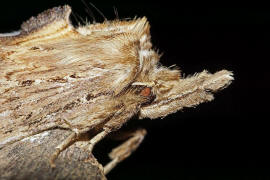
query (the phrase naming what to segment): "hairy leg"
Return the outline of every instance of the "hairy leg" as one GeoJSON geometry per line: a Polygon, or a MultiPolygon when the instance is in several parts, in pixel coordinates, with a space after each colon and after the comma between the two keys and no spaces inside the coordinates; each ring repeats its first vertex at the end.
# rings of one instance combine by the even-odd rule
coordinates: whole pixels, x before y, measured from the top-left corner
{"type": "Polygon", "coordinates": [[[88,148],[91,153],[93,149],[96,144],[106,136],[110,133],[110,131],[106,129],[103,130],[95,136],[90,140],[88,146],[89,146],[88,148]]]}
{"type": "Polygon", "coordinates": [[[72,132],[62,143],[57,146],[55,151],[54,153],[51,157],[50,161],[51,167],[53,167],[54,169],[55,165],[55,161],[61,152],[64,150],[77,140],[78,136],[75,132],[72,132]]]}
{"type": "MultiPolygon", "coordinates": [[[[128,132],[122,133],[124,138],[125,137],[129,136],[129,139],[128,139],[123,143],[117,147],[113,149],[109,155],[109,156],[111,159],[111,160],[104,168],[104,173],[106,174],[110,172],[115,166],[126,158],[130,156],[139,146],[143,140],[146,134],[146,130],[144,129],[137,129],[137,130],[126,133],[128,132]]],[[[120,133],[119,136],[121,135],[120,133]]]]}
{"type": "MultiPolygon", "coordinates": [[[[125,111],[119,110],[120,113],[117,113],[112,119],[105,123],[101,131],[91,138],[87,145],[90,152],[92,152],[93,149],[95,145],[105,137],[111,132],[113,131],[117,131],[122,125],[134,115],[134,107],[130,107],[131,110],[127,110],[125,111]]],[[[83,130],[80,130],[72,128],[72,127],[68,122],[67,124],[72,131],[73,131],[71,135],[67,138],[60,144],[56,147],[56,150],[52,156],[50,162],[52,167],[56,167],[54,162],[57,158],[60,153],[68,147],[75,142],[80,140],[81,135],[85,133],[87,131],[83,130]]]]}

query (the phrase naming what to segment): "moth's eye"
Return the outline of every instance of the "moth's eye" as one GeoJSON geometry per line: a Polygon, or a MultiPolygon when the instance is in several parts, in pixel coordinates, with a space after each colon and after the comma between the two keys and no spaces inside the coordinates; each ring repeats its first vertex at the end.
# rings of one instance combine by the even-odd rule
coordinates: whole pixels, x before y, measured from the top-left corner
{"type": "Polygon", "coordinates": [[[151,88],[147,87],[146,87],[140,92],[140,96],[141,95],[145,97],[146,97],[150,96],[151,92],[151,88]]]}

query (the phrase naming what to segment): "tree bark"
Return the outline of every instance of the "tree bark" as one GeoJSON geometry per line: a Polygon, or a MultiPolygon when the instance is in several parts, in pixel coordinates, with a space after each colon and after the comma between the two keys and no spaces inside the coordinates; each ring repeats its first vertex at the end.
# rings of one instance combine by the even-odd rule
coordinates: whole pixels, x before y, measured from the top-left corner
{"type": "Polygon", "coordinates": [[[70,131],[58,129],[53,129],[34,136],[29,137],[17,142],[7,146],[0,150],[0,179],[39,179],[37,180],[46,179],[79,179],[102,180],[107,179],[103,173],[102,166],[99,164],[91,153],[85,149],[76,147],[75,143],[61,153],[55,162],[56,166],[55,168],[52,168],[49,161],[51,156],[55,150],[55,147],[67,137],[70,133],[70,131]]]}

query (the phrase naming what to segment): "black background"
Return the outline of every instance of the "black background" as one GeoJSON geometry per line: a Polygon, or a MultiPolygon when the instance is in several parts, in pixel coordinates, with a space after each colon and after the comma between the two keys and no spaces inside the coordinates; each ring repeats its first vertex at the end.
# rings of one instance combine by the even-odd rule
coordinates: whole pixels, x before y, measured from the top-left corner
{"type": "MultiPolygon", "coordinates": [[[[270,179],[269,130],[268,104],[269,98],[269,69],[267,63],[269,59],[270,27],[270,8],[232,7],[219,6],[219,8],[210,7],[199,5],[189,5],[167,2],[109,1],[94,0],[90,1],[110,20],[115,19],[113,7],[117,8],[120,19],[146,16],[150,22],[153,45],[164,54],[161,59],[162,64],[168,66],[175,64],[179,67],[185,75],[192,74],[206,69],[213,73],[224,68],[233,71],[235,75],[235,80],[228,88],[217,94],[214,101],[200,105],[196,108],[185,109],[180,112],[170,115],[163,119],[152,120],[148,119],[140,120],[132,119],[129,125],[137,125],[145,127],[148,133],[140,148],[130,157],[119,165],[108,175],[108,179],[200,179],[204,178],[211,179],[270,179]]],[[[51,7],[66,4],[70,4],[75,12],[83,18],[91,19],[83,2],[74,0],[58,1],[14,1],[6,2],[0,6],[0,32],[8,32],[19,29],[21,22],[51,7]]],[[[96,148],[95,152],[101,161],[105,161],[104,154],[100,153],[104,147],[112,144],[105,140],[96,148]]],[[[103,22],[103,18],[94,8],[90,6],[98,22],[103,22]]],[[[107,147],[105,151],[109,151],[107,147]]]]}

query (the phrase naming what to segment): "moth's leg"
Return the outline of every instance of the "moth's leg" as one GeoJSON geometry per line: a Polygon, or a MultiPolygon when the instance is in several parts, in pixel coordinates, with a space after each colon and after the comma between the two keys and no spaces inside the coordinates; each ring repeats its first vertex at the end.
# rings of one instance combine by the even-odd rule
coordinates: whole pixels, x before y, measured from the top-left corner
{"type": "Polygon", "coordinates": [[[135,111],[136,107],[132,107],[132,106],[130,107],[124,111],[124,109],[120,109],[111,120],[110,120],[104,124],[102,131],[95,136],[91,139],[88,145],[89,146],[88,148],[91,153],[95,145],[96,144],[111,132],[119,130],[123,124],[127,121],[134,115],[134,109],[135,111]]]}
{"type": "Polygon", "coordinates": [[[78,134],[74,132],[72,132],[64,141],[55,148],[56,149],[54,153],[51,157],[50,162],[51,167],[55,167],[55,161],[61,152],[64,150],[77,140],[78,136],[78,134]]]}
{"type": "Polygon", "coordinates": [[[126,158],[130,156],[132,152],[134,152],[139,146],[143,140],[146,134],[146,130],[144,129],[137,129],[137,130],[130,132],[128,133],[130,134],[125,133],[124,136],[125,137],[129,136],[129,139],[117,147],[113,149],[109,155],[109,156],[112,160],[104,167],[104,173],[106,174],[110,172],[118,163],[122,161],[126,158]]]}
{"type": "Polygon", "coordinates": [[[105,129],[103,130],[95,136],[89,141],[88,148],[91,153],[95,145],[107,135],[111,132],[109,129],[105,129]]]}

